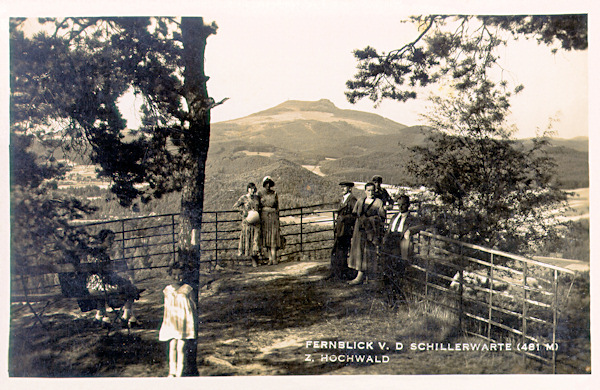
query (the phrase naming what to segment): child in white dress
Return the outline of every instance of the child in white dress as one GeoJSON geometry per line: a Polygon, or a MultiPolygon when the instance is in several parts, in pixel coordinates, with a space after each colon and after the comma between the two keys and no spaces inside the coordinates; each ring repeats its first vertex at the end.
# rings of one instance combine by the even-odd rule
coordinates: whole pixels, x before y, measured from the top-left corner
{"type": "Polygon", "coordinates": [[[164,312],[163,321],[159,333],[159,341],[169,341],[169,377],[179,377],[182,375],[184,366],[184,348],[185,340],[196,338],[196,304],[193,298],[193,291],[192,287],[182,282],[182,269],[173,267],[172,274],[176,282],[166,286],[163,291],[164,295],[164,312]]]}

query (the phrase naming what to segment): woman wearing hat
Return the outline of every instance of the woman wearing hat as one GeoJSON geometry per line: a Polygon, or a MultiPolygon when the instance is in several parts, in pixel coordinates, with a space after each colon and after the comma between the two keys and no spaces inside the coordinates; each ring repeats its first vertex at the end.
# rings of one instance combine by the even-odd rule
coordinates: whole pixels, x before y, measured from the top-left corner
{"type": "Polygon", "coordinates": [[[261,229],[260,218],[260,207],[261,209],[260,199],[257,193],[257,186],[253,183],[247,184],[247,193],[241,196],[235,204],[233,208],[240,208],[242,216],[241,228],[241,232],[238,249],[238,256],[250,256],[252,260],[252,267],[258,267],[258,257],[260,253],[260,233],[261,229]]]}
{"type": "Polygon", "coordinates": [[[282,247],[282,241],[280,232],[279,211],[278,194],[272,188],[275,184],[273,180],[267,175],[262,182],[263,189],[259,193],[260,202],[262,207],[260,217],[261,221],[262,245],[267,251],[269,259],[269,265],[273,265],[277,264],[277,249],[282,247]]]}

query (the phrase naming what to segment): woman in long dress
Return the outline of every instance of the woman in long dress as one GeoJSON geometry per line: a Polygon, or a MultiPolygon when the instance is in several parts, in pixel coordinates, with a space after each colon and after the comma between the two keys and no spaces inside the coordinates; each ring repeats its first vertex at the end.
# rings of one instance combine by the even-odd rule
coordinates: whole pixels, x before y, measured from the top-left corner
{"type": "Polygon", "coordinates": [[[241,215],[242,219],[241,226],[241,232],[239,241],[238,252],[238,256],[250,256],[252,260],[252,266],[257,268],[258,262],[258,257],[260,253],[260,238],[261,226],[259,217],[261,208],[259,196],[257,194],[257,186],[253,183],[247,184],[247,193],[241,196],[235,204],[233,208],[241,208],[241,215]]]}
{"type": "Polygon", "coordinates": [[[378,274],[378,266],[377,251],[382,239],[386,217],[386,212],[383,202],[379,199],[375,198],[375,184],[370,182],[365,185],[366,198],[357,200],[353,212],[357,217],[355,224],[351,245],[350,255],[348,261],[348,266],[358,271],[356,278],[348,283],[352,285],[361,284],[364,280],[365,274],[373,276],[378,274]]]}
{"type": "Polygon", "coordinates": [[[262,182],[263,189],[259,193],[261,208],[261,225],[262,245],[267,251],[269,258],[269,265],[274,265],[278,263],[277,256],[277,249],[282,248],[282,240],[280,231],[279,210],[279,205],[277,192],[272,189],[275,184],[273,180],[267,175],[262,182]]]}

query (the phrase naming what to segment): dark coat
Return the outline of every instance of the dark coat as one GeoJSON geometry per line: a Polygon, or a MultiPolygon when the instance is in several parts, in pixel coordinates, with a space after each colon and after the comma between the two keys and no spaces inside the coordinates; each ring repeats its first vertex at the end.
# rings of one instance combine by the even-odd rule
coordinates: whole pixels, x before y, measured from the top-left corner
{"type": "Polygon", "coordinates": [[[356,216],[353,212],[357,199],[353,194],[350,194],[346,200],[339,203],[337,210],[337,216],[335,222],[335,237],[331,253],[331,277],[335,277],[339,279],[353,279],[353,273],[347,266],[348,253],[349,254],[356,216]]]}
{"type": "Polygon", "coordinates": [[[371,206],[365,206],[364,199],[359,199],[354,208],[354,212],[357,216],[354,229],[350,254],[348,261],[348,266],[353,269],[360,271],[366,271],[376,273],[377,263],[377,248],[381,241],[386,214],[383,203],[380,199],[375,199],[371,206]]]}
{"type": "Polygon", "coordinates": [[[351,237],[353,233],[356,216],[353,212],[353,210],[357,201],[356,197],[351,193],[345,202],[340,202],[338,206],[336,219],[335,224],[335,238],[351,237]]]}
{"type": "Polygon", "coordinates": [[[390,196],[386,189],[385,189],[381,187],[380,188],[375,190],[374,195],[375,198],[383,200],[382,201],[384,206],[388,205],[393,206],[394,202],[393,198],[390,196]]]}

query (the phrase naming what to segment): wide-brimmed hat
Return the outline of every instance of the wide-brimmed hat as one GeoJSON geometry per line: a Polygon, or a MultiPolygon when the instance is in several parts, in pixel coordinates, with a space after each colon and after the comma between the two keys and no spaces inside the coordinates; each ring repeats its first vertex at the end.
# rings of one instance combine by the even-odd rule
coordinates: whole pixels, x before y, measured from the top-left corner
{"type": "Polygon", "coordinates": [[[383,180],[381,176],[380,175],[376,175],[372,177],[371,181],[375,183],[381,184],[383,180]]]}
{"type": "Polygon", "coordinates": [[[354,187],[354,183],[349,181],[343,181],[339,183],[340,186],[353,187],[354,187]]]}
{"type": "Polygon", "coordinates": [[[265,187],[266,183],[270,183],[272,187],[273,185],[274,187],[275,183],[270,176],[265,176],[262,181],[262,186],[265,187]]]}

